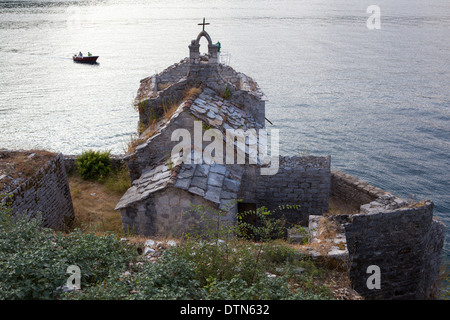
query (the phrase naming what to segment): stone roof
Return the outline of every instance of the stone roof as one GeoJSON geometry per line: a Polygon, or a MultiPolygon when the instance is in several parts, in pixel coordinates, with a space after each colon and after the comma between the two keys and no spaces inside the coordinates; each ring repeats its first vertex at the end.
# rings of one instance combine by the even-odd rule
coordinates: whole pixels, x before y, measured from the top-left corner
{"type": "Polygon", "coordinates": [[[147,199],[151,194],[168,187],[172,187],[180,189],[204,198],[218,205],[220,209],[225,210],[237,197],[244,168],[238,165],[200,164],[186,164],[182,163],[170,167],[166,164],[162,164],[142,174],[140,178],[134,181],[132,185],[122,197],[114,210],[121,209],[140,201],[147,199]]]}
{"type": "Polygon", "coordinates": [[[162,164],[153,169],[147,171],[143,173],[139,179],[133,181],[132,185],[121,198],[116,206],[115,210],[121,209],[126,207],[133,203],[143,200],[149,197],[153,193],[164,188],[169,185],[171,181],[173,181],[175,175],[166,164],[162,164]]]}
{"type": "MultiPolygon", "coordinates": [[[[252,129],[258,130],[265,129],[263,125],[255,121],[252,115],[242,109],[237,105],[221,97],[214,91],[208,88],[202,88],[202,93],[194,95],[182,101],[177,109],[168,120],[163,119],[147,130],[152,130],[152,134],[147,140],[136,147],[136,150],[147,147],[148,144],[152,143],[153,139],[164,131],[169,129],[172,123],[176,122],[176,118],[180,116],[181,113],[188,112],[204,123],[206,127],[217,129],[223,133],[223,138],[226,143],[226,130],[236,130],[233,134],[237,137],[248,134],[247,130],[252,129]]],[[[242,150],[241,145],[234,141],[235,150],[238,150],[248,158],[250,155],[257,162],[267,164],[268,159],[258,160],[256,154],[252,154],[253,150],[242,150]]],[[[260,136],[261,140],[256,141],[258,144],[258,150],[262,150],[267,143],[266,137],[260,136]]],[[[145,135],[147,131],[142,134],[145,135]]]]}
{"type": "MultiPolygon", "coordinates": [[[[240,165],[202,164],[187,164],[183,163],[169,167],[167,163],[163,163],[156,166],[146,168],[139,178],[133,181],[132,185],[117,204],[116,210],[121,209],[148,198],[151,194],[168,187],[174,187],[199,196],[218,205],[224,211],[232,199],[236,201],[244,168],[240,165]]],[[[178,108],[167,122],[158,123],[151,136],[142,144],[136,148],[136,152],[152,143],[154,139],[164,131],[176,129],[176,119],[183,113],[188,112],[196,118],[202,121],[206,127],[217,129],[223,133],[223,139],[226,140],[226,130],[233,129],[237,130],[236,135],[244,134],[249,129],[263,129],[264,125],[257,122],[253,117],[240,106],[222,97],[216,92],[202,85],[202,91],[186,99],[180,103],[178,108]]],[[[241,152],[247,157],[251,156],[258,161],[257,156],[254,151],[244,147],[233,141],[236,152],[241,152]]],[[[160,155],[166,157],[171,155],[160,155]]]]}
{"type": "Polygon", "coordinates": [[[241,129],[246,130],[250,128],[263,128],[262,124],[258,124],[252,116],[231,102],[221,97],[214,91],[206,87],[201,94],[194,101],[190,107],[190,112],[205,123],[215,128],[222,129],[221,131],[229,129],[241,129]]]}
{"type": "Polygon", "coordinates": [[[258,130],[264,129],[264,126],[256,121],[251,114],[242,109],[237,105],[221,97],[214,91],[206,87],[199,96],[194,100],[190,106],[190,113],[200,120],[205,124],[211,128],[217,129],[223,134],[223,138],[226,143],[233,143],[234,149],[238,153],[247,159],[251,158],[254,164],[267,164],[271,159],[259,159],[257,150],[262,150],[267,144],[267,137],[263,136],[258,136],[258,130]],[[226,141],[226,130],[234,130],[233,135],[237,138],[241,138],[247,144],[253,143],[254,149],[247,148],[236,141],[226,141]],[[250,129],[255,129],[253,137],[248,136],[250,129]]]}

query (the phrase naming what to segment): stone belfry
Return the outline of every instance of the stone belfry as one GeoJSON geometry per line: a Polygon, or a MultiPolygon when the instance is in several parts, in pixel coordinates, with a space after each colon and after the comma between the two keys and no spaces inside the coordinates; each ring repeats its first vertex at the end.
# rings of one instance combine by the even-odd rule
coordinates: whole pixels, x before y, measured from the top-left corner
{"type": "Polygon", "coordinates": [[[207,83],[208,84],[215,83],[216,85],[219,77],[218,67],[219,63],[219,44],[213,44],[211,37],[205,30],[205,25],[209,25],[209,23],[205,23],[205,17],[202,23],[198,24],[203,26],[203,30],[199,34],[195,40],[192,40],[189,46],[189,63],[188,82],[191,84],[207,83]],[[207,55],[203,56],[200,55],[200,41],[203,36],[208,40],[208,51],[207,55]]]}

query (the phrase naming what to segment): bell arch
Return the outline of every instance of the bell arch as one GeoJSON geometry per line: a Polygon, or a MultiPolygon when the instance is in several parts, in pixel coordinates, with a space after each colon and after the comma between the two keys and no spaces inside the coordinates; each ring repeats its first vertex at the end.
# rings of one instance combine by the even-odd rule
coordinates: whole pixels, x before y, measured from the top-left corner
{"type": "Polygon", "coordinates": [[[195,39],[195,43],[199,45],[200,43],[201,38],[204,37],[206,38],[208,42],[208,46],[212,45],[213,44],[211,38],[207,32],[205,31],[201,31],[198,36],[196,40],[195,39]]]}
{"type": "Polygon", "coordinates": [[[189,46],[190,54],[189,59],[190,57],[190,64],[199,64],[200,62],[200,41],[202,37],[206,38],[208,42],[208,57],[209,55],[208,63],[211,64],[217,64],[218,62],[218,45],[214,44],[213,43],[211,38],[207,32],[203,30],[199,34],[195,40],[192,40],[190,45],[189,46]]]}

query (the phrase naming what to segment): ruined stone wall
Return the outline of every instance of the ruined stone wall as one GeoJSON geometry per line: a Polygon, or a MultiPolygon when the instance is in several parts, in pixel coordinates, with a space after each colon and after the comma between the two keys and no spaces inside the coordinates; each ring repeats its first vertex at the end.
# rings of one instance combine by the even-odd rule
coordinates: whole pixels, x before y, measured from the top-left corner
{"type": "Polygon", "coordinates": [[[173,104],[181,102],[185,96],[186,92],[187,81],[182,79],[176,83],[158,92],[156,96],[148,99],[141,102],[138,107],[139,113],[139,123],[144,126],[147,127],[152,120],[159,119],[164,113],[166,109],[170,108],[173,104]]]}
{"type": "Polygon", "coordinates": [[[20,214],[25,214],[31,216],[35,216],[40,213],[43,219],[43,226],[57,230],[63,230],[70,225],[74,218],[74,211],[62,154],[58,154],[55,158],[51,160],[35,174],[27,180],[11,193],[9,197],[4,198],[3,201],[10,202],[11,214],[13,216],[20,214]]]}
{"type": "Polygon", "coordinates": [[[261,175],[260,170],[255,166],[247,166],[241,184],[239,198],[248,203],[255,203],[259,207],[264,206],[274,211],[276,217],[284,217],[287,223],[307,225],[309,215],[319,215],[328,211],[329,204],[330,176],[330,157],[311,157],[280,157],[278,173],[274,175],[261,175]],[[300,205],[300,210],[274,210],[282,205],[300,205]]]}
{"type": "Polygon", "coordinates": [[[256,121],[258,123],[265,126],[265,101],[261,100],[258,96],[251,94],[247,91],[243,90],[239,90],[234,92],[233,93],[230,102],[242,107],[242,109],[253,117],[256,121]]]}
{"type": "Polygon", "coordinates": [[[442,250],[445,237],[445,225],[433,216],[433,203],[429,201],[414,202],[405,200],[340,171],[332,171],[331,186],[331,196],[336,198],[343,202],[359,208],[358,213],[345,215],[343,226],[345,230],[346,246],[350,268],[350,277],[356,291],[368,299],[427,299],[437,294],[438,281],[442,250]],[[371,264],[379,267],[381,279],[380,288],[369,289],[367,285],[367,280],[370,275],[366,271],[371,264]]]}
{"type": "Polygon", "coordinates": [[[179,108],[180,115],[171,118],[167,124],[158,133],[154,135],[145,142],[136,147],[135,151],[131,154],[126,155],[124,158],[128,165],[131,181],[139,178],[145,169],[170,158],[171,152],[174,146],[180,142],[176,141],[171,141],[172,133],[175,129],[179,128],[188,130],[190,132],[194,132],[194,117],[186,112],[181,112],[184,105],[179,107],[179,108]]]}
{"type": "Polygon", "coordinates": [[[403,206],[396,209],[385,209],[389,207],[395,207],[396,203],[386,198],[385,200],[379,199],[360,213],[351,216],[352,222],[345,225],[345,230],[349,259],[351,263],[350,274],[355,290],[368,299],[425,299],[434,294],[438,284],[438,280],[442,247],[443,247],[445,227],[440,221],[433,217],[433,204],[430,200],[415,206],[403,206]],[[374,288],[370,289],[367,285],[367,280],[370,275],[366,271],[371,264],[380,267],[380,289],[374,288]],[[386,200],[390,203],[386,206],[386,200]]]}
{"type": "Polygon", "coordinates": [[[357,208],[374,200],[386,193],[385,191],[379,188],[373,186],[364,181],[358,179],[346,173],[334,169],[331,173],[331,186],[330,195],[339,199],[345,202],[350,206],[357,208]]]}

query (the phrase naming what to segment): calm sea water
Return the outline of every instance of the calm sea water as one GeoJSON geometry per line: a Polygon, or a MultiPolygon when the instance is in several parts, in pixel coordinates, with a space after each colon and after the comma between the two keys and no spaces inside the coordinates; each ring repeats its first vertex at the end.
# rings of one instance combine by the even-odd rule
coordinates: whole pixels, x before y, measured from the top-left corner
{"type": "MultiPolygon", "coordinates": [[[[70,154],[78,154],[87,149],[107,150],[120,155],[137,127],[138,116],[131,106],[140,80],[188,56],[188,46],[202,28],[197,25],[205,17],[211,24],[205,28],[215,41],[220,41],[224,52],[230,53],[230,65],[255,79],[268,97],[267,117],[280,132],[281,150],[284,154],[308,153],[318,155],[332,155],[332,168],[343,170],[384,189],[406,198],[416,195],[417,199],[432,199],[435,204],[435,213],[450,227],[450,41],[450,2],[446,0],[414,1],[318,0],[277,1],[259,0],[249,1],[231,0],[105,1],[0,1],[0,148],[43,148],[70,154]],[[78,51],[89,51],[100,56],[98,65],[84,65],[73,63],[71,56],[78,51]],[[380,7],[381,30],[370,30],[365,23],[370,15],[365,9],[374,3],[380,7]]],[[[449,256],[450,240],[448,234],[444,253],[449,256]]]]}

